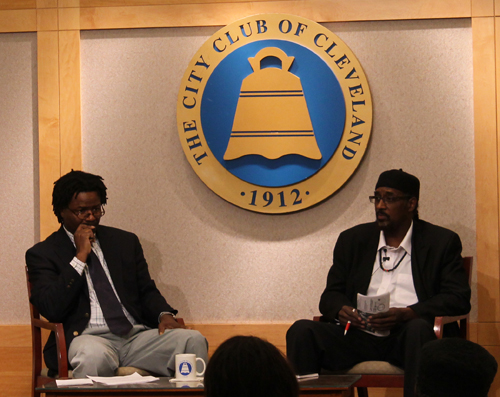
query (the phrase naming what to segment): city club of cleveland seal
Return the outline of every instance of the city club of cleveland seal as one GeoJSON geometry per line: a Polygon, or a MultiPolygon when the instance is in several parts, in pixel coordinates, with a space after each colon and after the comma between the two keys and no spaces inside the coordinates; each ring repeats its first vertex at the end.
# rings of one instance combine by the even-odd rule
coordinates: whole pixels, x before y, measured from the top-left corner
{"type": "Polygon", "coordinates": [[[320,24],[301,17],[283,14],[261,14],[244,18],[222,28],[206,41],[194,56],[186,69],[179,91],[177,106],[177,123],[180,140],[187,159],[198,176],[212,191],[232,204],[251,211],[271,214],[288,213],[308,208],[326,199],[346,183],[358,166],[367,148],[372,126],[372,100],[366,76],[357,58],[342,40],[320,24]]]}

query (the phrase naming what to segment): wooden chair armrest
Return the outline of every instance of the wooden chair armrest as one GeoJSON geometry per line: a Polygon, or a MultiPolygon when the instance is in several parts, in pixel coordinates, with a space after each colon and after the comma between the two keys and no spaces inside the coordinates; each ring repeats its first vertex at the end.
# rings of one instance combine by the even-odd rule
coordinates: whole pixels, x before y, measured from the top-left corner
{"type": "MultiPolygon", "coordinates": [[[[434,331],[438,339],[442,339],[443,336],[444,326],[446,324],[452,323],[460,321],[461,323],[463,320],[467,321],[469,316],[469,314],[464,314],[466,315],[454,316],[441,316],[435,317],[434,326],[434,331]]],[[[466,326],[465,322],[462,326],[466,326]]]]}
{"type": "Polygon", "coordinates": [[[37,327],[45,329],[56,332],[57,328],[57,325],[61,324],[62,325],[61,323],[52,323],[46,320],[38,319],[33,319],[32,322],[33,325],[37,327]]]}
{"type": "Polygon", "coordinates": [[[68,363],[66,345],[64,330],[62,323],[52,323],[48,321],[39,319],[32,318],[32,325],[36,327],[46,329],[54,332],[55,334],[57,350],[58,368],[58,376],[62,378],[64,377],[68,377],[68,363]]]}

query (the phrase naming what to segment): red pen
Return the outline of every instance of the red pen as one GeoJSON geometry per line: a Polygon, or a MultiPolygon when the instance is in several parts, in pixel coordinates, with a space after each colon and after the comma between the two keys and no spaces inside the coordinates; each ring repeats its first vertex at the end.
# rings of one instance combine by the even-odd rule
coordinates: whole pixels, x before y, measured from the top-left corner
{"type": "MultiPolygon", "coordinates": [[[[345,328],[344,332],[344,336],[345,336],[350,327],[351,323],[351,321],[349,320],[346,325],[345,328]]],[[[352,310],[353,314],[356,310],[354,307],[352,310]]]]}
{"type": "Polygon", "coordinates": [[[348,321],[345,327],[344,333],[344,337],[345,336],[350,327],[351,323],[351,321],[348,321]]]}

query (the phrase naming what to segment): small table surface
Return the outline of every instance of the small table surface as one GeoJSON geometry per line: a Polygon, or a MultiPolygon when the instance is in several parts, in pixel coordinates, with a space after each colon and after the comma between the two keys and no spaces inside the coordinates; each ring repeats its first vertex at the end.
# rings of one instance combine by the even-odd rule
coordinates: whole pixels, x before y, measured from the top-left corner
{"type": "MultiPolygon", "coordinates": [[[[91,385],[63,386],[58,387],[55,380],[35,389],[39,392],[45,393],[47,397],[70,397],[87,395],[94,397],[104,397],[117,395],[129,397],[148,396],[169,396],[196,397],[203,396],[204,392],[203,382],[175,383],[168,381],[172,378],[163,377],[158,380],[153,382],[138,384],[117,385],[113,386],[96,383],[91,385]]],[[[323,375],[316,378],[299,380],[300,394],[310,396],[352,396],[353,386],[361,377],[360,375],[323,375]]]]}

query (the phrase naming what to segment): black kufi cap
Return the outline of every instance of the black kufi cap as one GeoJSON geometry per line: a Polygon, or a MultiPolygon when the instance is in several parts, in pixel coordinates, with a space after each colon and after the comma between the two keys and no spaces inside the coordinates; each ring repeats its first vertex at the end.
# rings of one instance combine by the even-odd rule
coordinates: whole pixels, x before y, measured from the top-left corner
{"type": "Polygon", "coordinates": [[[380,175],[376,185],[375,189],[382,187],[391,188],[399,190],[404,193],[413,197],[419,198],[420,183],[418,178],[410,174],[405,172],[401,169],[392,169],[384,172],[380,175]]]}

